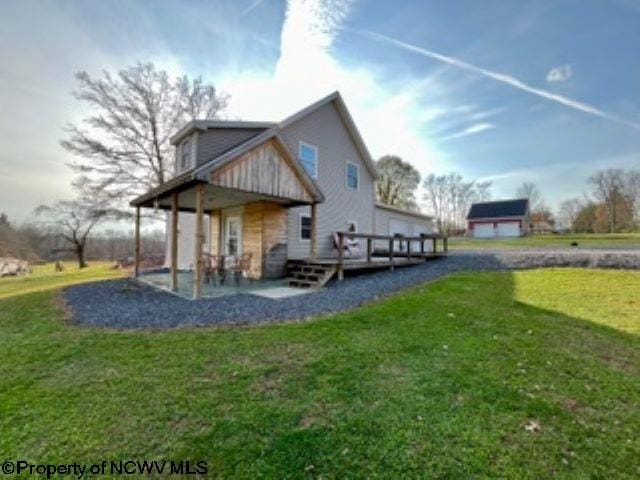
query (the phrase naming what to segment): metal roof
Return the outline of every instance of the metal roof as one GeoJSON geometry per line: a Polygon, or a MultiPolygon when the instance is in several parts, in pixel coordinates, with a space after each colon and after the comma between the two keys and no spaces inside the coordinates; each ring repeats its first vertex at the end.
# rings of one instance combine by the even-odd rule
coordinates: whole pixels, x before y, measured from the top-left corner
{"type": "Polygon", "coordinates": [[[509,200],[505,200],[486,202],[474,203],[471,207],[466,219],[494,218],[507,217],[517,217],[526,216],[528,212],[528,199],[513,199],[509,200]]]}

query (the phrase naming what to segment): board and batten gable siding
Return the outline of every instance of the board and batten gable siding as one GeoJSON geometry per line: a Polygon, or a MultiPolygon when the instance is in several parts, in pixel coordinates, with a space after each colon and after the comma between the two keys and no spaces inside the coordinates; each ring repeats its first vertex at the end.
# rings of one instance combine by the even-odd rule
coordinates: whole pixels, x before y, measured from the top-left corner
{"type": "MultiPolygon", "coordinates": [[[[356,222],[359,232],[369,233],[373,231],[374,215],[374,196],[373,177],[333,102],[329,102],[306,116],[285,127],[282,131],[281,135],[287,147],[294,156],[298,158],[300,141],[317,147],[317,176],[315,180],[325,198],[324,202],[317,205],[317,256],[322,257],[331,257],[336,255],[332,239],[333,232],[346,230],[349,222],[356,222]],[[359,170],[359,187],[357,191],[348,189],[346,183],[347,161],[356,164],[359,170]]],[[[310,214],[310,207],[299,207],[288,210],[288,254],[290,259],[307,258],[310,253],[310,241],[300,239],[300,214],[310,214]]]]}
{"type": "Polygon", "coordinates": [[[253,137],[263,132],[265,129],[253,128],[210,128],[206,130],[198,132],[197,141],[197,164],[200,165],[243,143],[253,137]]]}
{"type": "Polygon", "coordinates": [[[263,194],[275,197],[286,198],[310,203],[313,199],[291,167],[279,153],[273,141],[269,141],[244,154],[228,165],[211,173],[211,184],[238,190],[263,194]]]}

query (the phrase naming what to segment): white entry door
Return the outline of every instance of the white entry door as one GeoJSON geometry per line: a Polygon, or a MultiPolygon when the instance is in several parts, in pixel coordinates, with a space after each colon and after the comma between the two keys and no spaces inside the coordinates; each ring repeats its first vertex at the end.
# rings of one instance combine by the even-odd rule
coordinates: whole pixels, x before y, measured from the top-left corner
{"type": "Polygon", "coordinates": [[[518,237],[520,234],[520,228],[518,222],[500,222],[497,226],[497,237],[518,237]]]}
{"type": "Polygon", "coordinates": [[[242,255],[242,224],[240,216],[227,216],[225,222],[224,249],[225,255],[242,255]]]}

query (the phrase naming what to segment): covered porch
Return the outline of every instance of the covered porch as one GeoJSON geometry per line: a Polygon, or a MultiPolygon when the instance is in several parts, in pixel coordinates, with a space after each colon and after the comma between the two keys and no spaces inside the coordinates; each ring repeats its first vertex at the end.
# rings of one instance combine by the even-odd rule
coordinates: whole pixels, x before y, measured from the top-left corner
{"type": "Polygon", "coordinates": [[[273,279],[283,276],[287,258],[287,208],[309,204],[311,212],[312,234],[309,255],[315,258],[316,244],[316,204],[322,200],[322,196],[298,165],[288,154],[276,137],[230,156],[225,162],[219,161],[212,165],[205,165],[179,176],[135,199],[131,204],[135,209],[135,257],[134,276],[140,278],[140,224],[141,208],[170,211],[168,223],[169,271],[157,276],[144,275],[141,279],[161,287],[168,283],[168,290],[184,295],[186,289],[190,290],[192,299],[202,298],[204,288],[207,296],[227,294],[247,288],[274,287],[273,279]],[[180,219],[179,212],[191,212],[195,220],[194,231],[189,240],[193,242],[193,258],[190,264],[190,271],[179,270],[178,259],[180,219]],[[205,249],[205,239],[208,235],[209,241],[205,249]]]}

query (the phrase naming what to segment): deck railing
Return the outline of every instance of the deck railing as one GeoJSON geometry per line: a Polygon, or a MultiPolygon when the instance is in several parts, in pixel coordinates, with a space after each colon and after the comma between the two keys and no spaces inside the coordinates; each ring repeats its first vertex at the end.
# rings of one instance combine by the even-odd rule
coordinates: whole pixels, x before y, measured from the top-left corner
{"type": "Polygon", "coordinates": [[[448,252],[448,237],[441,234],[423,234],[419,236],[382,235],[340,231],[336,233],[338,240],[338,251],[337,274],[338,280],[342,280],[344,275],[344,253],[347,239],[366,239],[366,257],[367,263],[371,263],[374,255],[374,241],[384,241],[388,242],[388,253],[389,268],[394,269],[394,258],[406,256],[406,260],[411,260],[411,257],[426,257],[448,252]],[[425,242],[431,242],[431,249],[427,252],[425,249],[425,242]],[[412,245],[419,244],[419,250],[414,252],[411,248],[412,245]],[[400,249],[396,251],[395,244],[397,242],[401,245],[400,249]],[[441,240],[441,250],[438,252],[438,240],[441,240]],[[406,253],[402,247],[402,244],[406,245],[406,253]]]}

